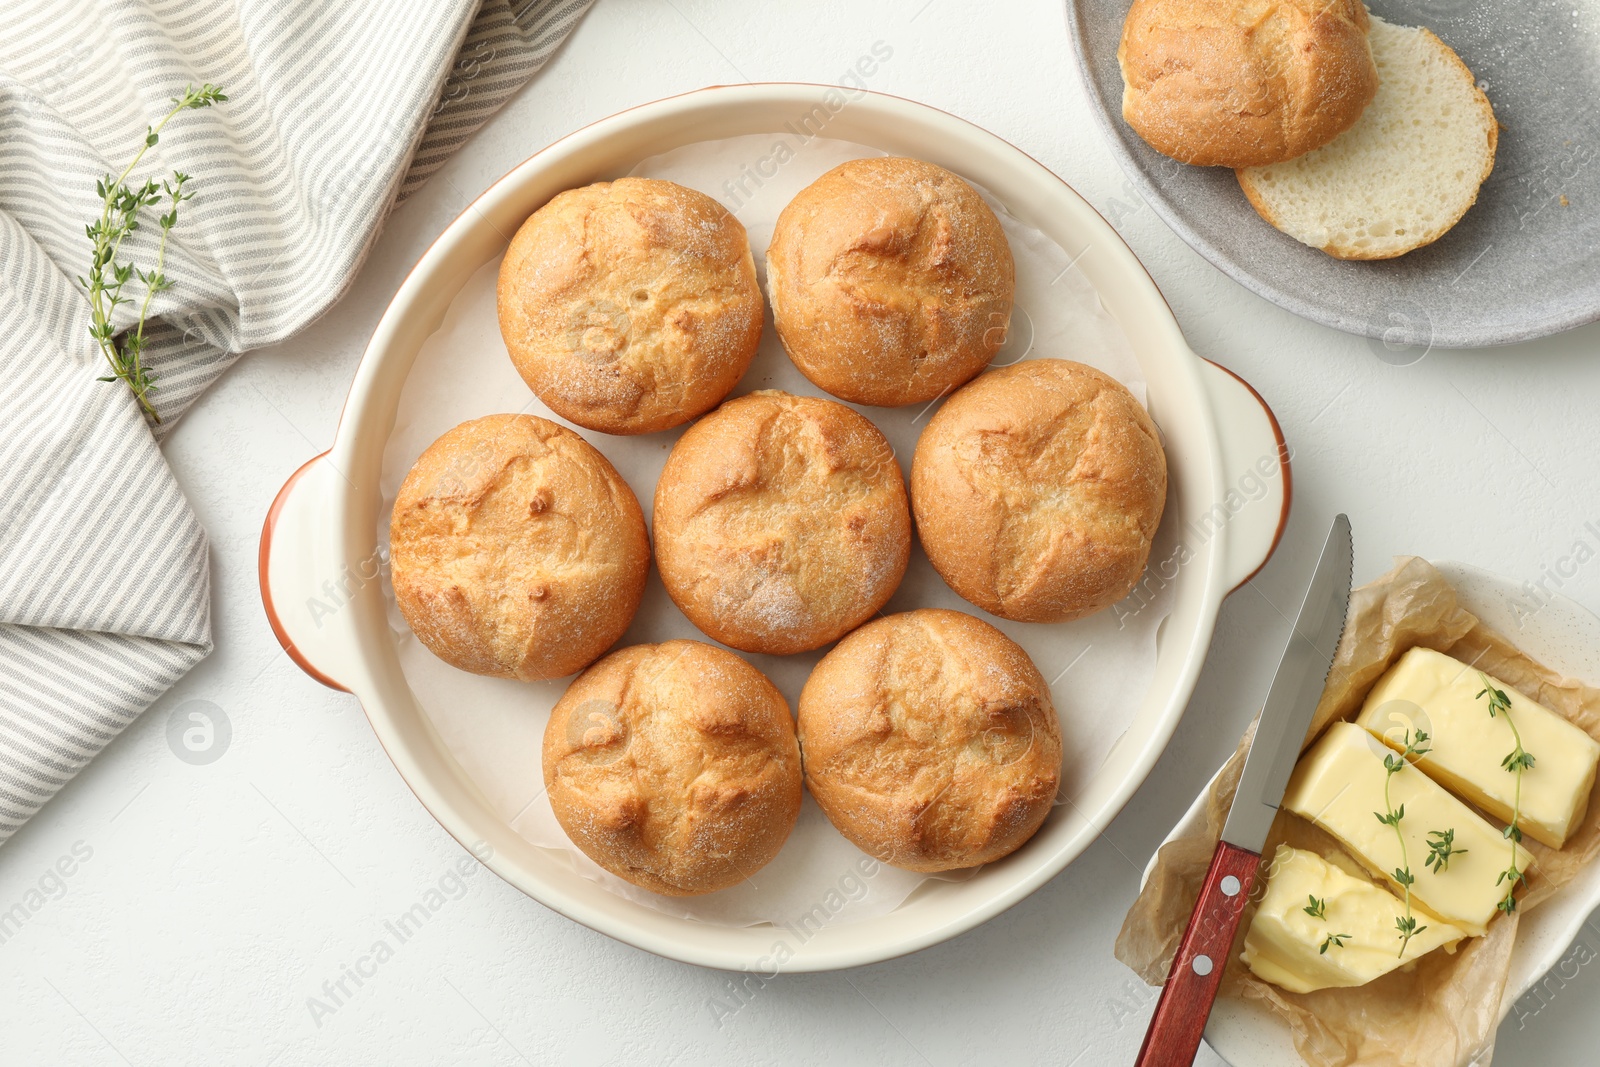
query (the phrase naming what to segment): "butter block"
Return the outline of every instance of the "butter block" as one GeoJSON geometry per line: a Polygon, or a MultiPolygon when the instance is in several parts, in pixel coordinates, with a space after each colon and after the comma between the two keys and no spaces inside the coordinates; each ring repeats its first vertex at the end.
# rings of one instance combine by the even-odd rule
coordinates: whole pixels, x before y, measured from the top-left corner
{"type": "MultiPolygon", "coordinates": [[[[1527,849],[1512,844],[1502,833],[1414,766],[1408,765],[1394,773],[1389,796],[1396,809],[1405,808],[1399,828],[1405,839],[1414,907],[1457,926],[1471,936],[1481,936],[1496,913],[1506,887],[1496,884],[1516,848],[1519,867],[1526,872],[1533,864],[1527,849]],[[1428,833],[1453,829],[1455,852],[1443,873],[1427,868],[1428,833]]],[[[1384,797],[1386,756],[1393,754],[1375,736],[1352,722],[1335,722],[1295,767],[1282,807],[1315,823],[1338,839],[1374,874],[1394,884],[1393,871],[1402,866],[1401,851],[1394,828],[1381,822],[1378,815],[1387,811],[1384,797]]]]}
{"type": "MultiPolygon", "coordinates": [[[[1431,735],[1431,751],[1415,762],[1417,767],[1449,790],[1506,823],[1511,819],[1517,777],[1501,765],[1516,745],[1505,715],[1490,717],[1481,672],[1443,653],[1418,647],[1405,652],[1370,692],[1356,722],[1398,751],[1404,748],[1404,731],[1420,726],[1431,735]]],[[[1519,825],[1525,835],[1556,849],[1562,847],[1585,816],[1600,759],[1600,742],[1555,712],[1491,676],[1490,684],[1508,694],[1511,714],[1525,751],[1535,755],[1535,765],[1523,772],[1519,825]]]]}
{"type": "Polygon", "coordinates": [[[1267,887],[1246,935],[1242,960],[1260,979],[1295,993],[1363,985],[1444,946],[1453,946],[1465,936],[1464,930],[1413,909],[1424,928],[1405,944],[1403,956],[1395,921],[1404,915],[1403,902],[1385,889],[1343,871],[1315,853],[1279,845],[1270,866],[1267,887]],[[1306,909],[1313,896],[1323,903],[1323,917],[1310,915],[1306,909]],[[1345,935],[1341,944],[1322,947],[1330,934],[1345,935]]]}

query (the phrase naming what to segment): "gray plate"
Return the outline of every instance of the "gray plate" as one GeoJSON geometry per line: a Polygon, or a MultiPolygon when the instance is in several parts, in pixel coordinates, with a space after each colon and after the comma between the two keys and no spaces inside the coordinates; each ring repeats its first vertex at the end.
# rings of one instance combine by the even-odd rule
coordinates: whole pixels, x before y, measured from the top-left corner
{"type": "Polygon", "coordinates": [[[1338,329],[1404,346],[1472,347],[1522,342],[1600,319],[1600,0],[1369,0],[1371,10],[1389,22],[1427,26],[1460,54],[1489,96],[1502,127],[1494,171],[1464,219],[1438,242],[1392,261],[1342,262],[1295,241],[1262,221],[1245,199],[1229,169],[1184,166],[1150,149],[1121,118],[1122,83],[1115,53],[1130,0],[1067,0],[1068,19],[1081,68],[1101,124],[1121,165],[1150,205],[1187,243],[1242,285],[1298,315],[1338,329]]]}

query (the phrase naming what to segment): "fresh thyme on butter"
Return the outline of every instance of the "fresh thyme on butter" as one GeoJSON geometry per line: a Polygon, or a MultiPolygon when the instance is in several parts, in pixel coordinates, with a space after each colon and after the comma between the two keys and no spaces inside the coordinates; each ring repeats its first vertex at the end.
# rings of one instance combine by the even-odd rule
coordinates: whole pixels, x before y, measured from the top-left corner
{"type": "MultiPolygon", "coordinates": [[[[1305,913],[1315,918],[1326,920],[1326,900],[1308,894],[1309,904],[1302,909],[1305,913]]],[[[1344,942],[1349,939],[1352,935],[1345,933],[1329,933],[1320,944],[1319,954],[1325,954],[1330,947],[1340,948],[1344,947],[1344,942]]]]}
{"type": "Polygon", "coordinates": [[[1454,829],[1429,831],[1429,853],[1424,865],[1438,874],[1442,874],[1447,870],[1450,859],[1454,856],[1466,854],[1470,849],[1453,847],[1454,829]]]}
{"type": "Polygon", "coordinates": [[[128,185],[129,176],[150,148],[156,145],[165,126],[179,111],[205,108],[228,99],[218,86],[207,83],[197,89],[189,85],[181,96],[172,99],[173,108],[147,132],[143,143],[131,162],[115,178],[109,174],[95,185],[102,200],[101,216],[85,228],[93,249],[88,277],[78,279],[88,293],[91,306],[90,332],[113,372],[99,379],[106,382],[123,381],[128,385],[146,417],[158,425],[161,421],[148,397],[155,380],[143,363],[146,318],[154,296],[172,286],[162,271],[170,232],[177,222],[179,205],[194,195],[184,189],[191,176],[178,172],[158,184],[153,178],[139,185],[128,185]],[[138,228],[141,210],[165,202],[169,209],[158,217],[161,233],[153,266],[147,271],[117,260],[123,240],[138,228]],[[118,307],[138,301],[137,321],[119,337],[112,321],[118,307]],[[143,298],[122,295],[125,287],[135,276],[144,288],[143,298]]]}
{"type": "Polygon", "coordinates": [[[1419,758],[1431,750],[1426,746],[1429,736],[1425,731],[1417,730],[1414,741],[1410,730],[1405,735],[1405,751],[1401,754],[1387,754],[1384,760],[1386,771],[1384,790],[1386,813],[1373,813],[1380,822],[1394,829],[1400,846],[1401,865],[1390,875],[1404,891],[1404,915],[1396,918],[1396,925],[1401,942],[1399,956],[1403,956],[1409,941],[1428,927],[1419,925],[1412,911],[1411,887],[1416,880],[1410,869],[1405,839],[1399,825],[1404,818],[1404,804],[1396,810],[1390,798],[1390,785],[1395,774],[1402,770],[1412,758],[1419,758]]]}
{"type": "Polygon", "coordinates": [[[1319,954],[1326,954],[1328,947],[1343,948],[1345,940],[1349,939],[1352,935],[1345,933],[1337,934],[1329,933],[1319,947],[1319,954]]]}
{"type": "Polygon", "coordinates": [[[1513,736],[1514,748],[1502,761],[1502,767],[1515,775],[1514,797],[1511,819],[1502,835],[1511,842],[1511,862],[1497,880],[1497,885],[1507,884],[1506,894],[1497,906],[1498,910],[1510,914],[1516,910],[1517,902],[1514,894],[1518,885],[1526,882],[1525,873],[1518,865],[1518,846],[1523,838],[1519,823],[1523,772],[1535,766],[1535,756],[1524,749],[1518,729],[1510,713],[1510,701],[1506,692],[1495,687],[1486,674],[1479,672],[1484,688],[1475,695],[1479,698],[1488,697],[1488,711],[1492,718],[1503,714],[1513,736]]]}

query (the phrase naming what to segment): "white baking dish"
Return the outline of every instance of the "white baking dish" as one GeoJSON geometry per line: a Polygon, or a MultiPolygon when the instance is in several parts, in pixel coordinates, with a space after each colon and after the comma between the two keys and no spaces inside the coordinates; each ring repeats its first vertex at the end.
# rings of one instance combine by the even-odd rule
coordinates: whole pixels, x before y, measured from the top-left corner
{"type": "Polygon", "coordinates": [[[1173,600],[1147,696],[1101,768],[1025,848],[962,882],[929,882],[895,911],[870,921],[827,927],[803,942],[790,937],[784,971],[821,970],[875,962],[937,943],[985,921],[1037,888],[1082,852],[1119,811],[1153,766],[1182,715],[1208,646],[1220,601],[1266,561],[1281,534],[1289,499],[1288,449],[1266,404],[1235,375],[1192,354],[1153,281],[1111,227],[1069,186],[1017,148],[962,120],[921,104],[879,94],[800,83],[714,87],[635,108],[585,128],[545,148],[496,183],[449,226],[413,269],[379,323],[357,370],[333,446],[291,476],[268,513],[261,542],[260,578],[267,615],[286,650],[313,678],[356,695],[400,774],[443,827],[510,883],[564,915],[633,945],[686,962],[732,969],[770,968],[777,935],[772,926],[726,927],[669,916],[602,890],[555,855],[530,845],[490,808],[422,713],[401,671],[381,596],[377,550],[380,466],[403,384],[417,353],[467,279],[500,253],[525,217],[561,190],[624,174],[641,159],[687,144],[826,122],[827,136],[939,163],[987,189],[1015,215],[1079,256],[1077,264],[1128,336],[1148,384],[1148,405],[1165,438],[1177,504],[1165,521],[1177,524],[1188,557],[1159,578],[1173,586],[1173,600]],[[319,609],[331,588],[348,604],[331,614],[319,609]]]}
{"type": "MultiPolygon", "coordinates": [[[[1592,684],[1600,683],[1600,619],[1577,602],[1553,593],[1537,612],[1527,612],[1527,592],[1521,582],[1458,562],[1437,562],[1433,565],[1455,586],[1461,605],[1490,627],[1509,637],[1520,649],[1549,668],[1592,684]]],[[[1590,916],[1600,904],[1600,865],[1592,865],[1553,897],[1520,919],[1511,964],[1511,975],[1498,1012],[1503,1022],[1516,1003],[1560,962],[1590,916]]],[[[1283,1067],[1300,1062],[1287,1027],[1263,1005],[1221,997],[1214,1008],[1205,1033],[1206,1043],[1234,1067],[1283,1067]]],[[[1165,840],[1201,827],[1209,783],[1165,840]]],[[[1147,879],[1156,859],[1153,854],[1143,876],[1147,879]]]]}

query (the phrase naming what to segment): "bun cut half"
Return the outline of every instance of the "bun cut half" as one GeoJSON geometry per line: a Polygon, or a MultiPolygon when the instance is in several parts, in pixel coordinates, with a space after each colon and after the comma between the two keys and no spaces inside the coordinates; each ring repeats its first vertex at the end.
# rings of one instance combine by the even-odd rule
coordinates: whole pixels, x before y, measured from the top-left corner
{"type": "Polygon", "coordinates": [[[1236,178],[1250,202],[1267,222],[1300,241],[1343,260],[1391,259],[1438,240],[1466,214],[1494,166],[1499,130],[1490,102],[1458,55],[1428,29],[1394,25],[1372,18],[1371,42],[1382,80],[1376,99],[1357,124],[1327,146],[1284,163],[1239,170],[1236,178]]]}
{"type": "Polygon", "coordinates": [[[1379,76],[1368,43],[1368,13],[1360,0],[1133,0],[1117,54],[1124,80],[1123,117],[1152,148],[1187,164],[1238,168],[1283,162],[1328,143],[1357,121],[1377,93],[1379,76]]]}

